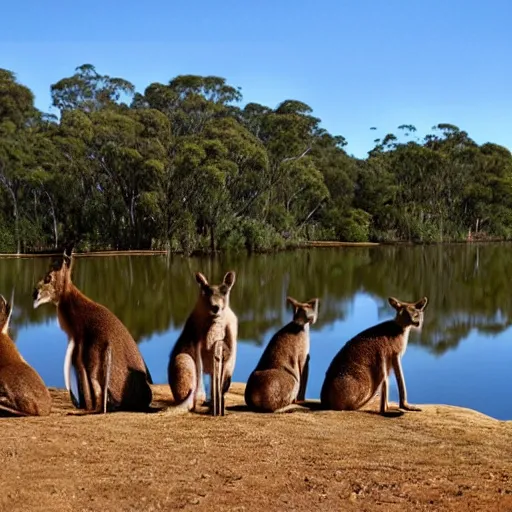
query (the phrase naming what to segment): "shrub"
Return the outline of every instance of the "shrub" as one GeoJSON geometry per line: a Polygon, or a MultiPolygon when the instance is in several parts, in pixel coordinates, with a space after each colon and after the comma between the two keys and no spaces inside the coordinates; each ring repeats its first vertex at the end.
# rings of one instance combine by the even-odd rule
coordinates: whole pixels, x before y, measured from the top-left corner
{"type": "Polygon", "coordinates": [[[0,252],[5,253],[11,253],[16,252],[16,246],[14,234],[5,224],[0,224],[0,252]]]}
{"type": "Polygon", "coordinates": [[[244,219],[241,224],[241,231],[245,240],[245,246],[248,251],[261,252],[276,249],[282,249],[285,245],[284,240],[280,234],[276,231],[274,227],[262,221],[259,221],[255,219],[244,219]]]}

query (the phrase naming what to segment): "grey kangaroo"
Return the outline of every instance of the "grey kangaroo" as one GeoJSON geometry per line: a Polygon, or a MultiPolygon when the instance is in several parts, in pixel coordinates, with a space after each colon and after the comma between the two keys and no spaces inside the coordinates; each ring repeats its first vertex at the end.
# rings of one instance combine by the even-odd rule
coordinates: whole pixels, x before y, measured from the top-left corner
{"type": "Polygon", "coordinates": [[[69,338],[64,367],[65,382],[74,405],[89,412],[104,413],[108,410],[148,411],[152,397],[149,373],[137,345],[125,326],[109,309],[85,296],[71,281],[72,261],[71,256],[65,255],[52,264],[49,271],[37,285],[34,291],[34,309],[45,303],[52,303],[56,306],[59,325],[69,338]],[[71,364],[77,370],[79,385],[79,396],[78,401],[73,395],[70,388],[70,374],[71,364]]]}
{"type": "Polygon", "coordinates": [[[51,396],[41,377],[23,358],[18,351],[8,332],[13,305],[13,299],[10,304],[0,294],[0,414],[12,416],[47,416],[51,410],[51,396]]]}
{"type": "Polygon", "coordinates": [[[366,404],[381,387],[380,413],[385,415],[388,410],[388,380],[391,370],[394,370],[398,385],[400,410],[419,411],[417,407],[408,404],[405,382],[402,367],[401,358],[405,352],[411,328],[420,328],[423,321],[423,313],[429,300],[425,297],[415,303],[402,302],[390,296],[389,303],[396,311],[396,318],[376,325],[360,333],[346,343],[334,358],[327,371],[321,392],[321,403],[323,408],[337,410],[357,410],[366,404]]]}
{"type": "Polygon", "coordinates": [[[226,273],[221,285],[210,285],[203,273],[197,272],[195,278],[201,289],[195,306],[187,319],[183,329],[171,353],[168,368],[168,380],[174,398],[178,405],[173,409],[191,410],[196,408],[197,403],[204,400],[203,373],[211,375],[212,411],[214,415],[224,415],[224,396],[230,385],[236,359],[238,320],[230,305],[230,293],[235,281],[235,272],[231,271],[226,273]]]}
{"type": "Polygon", "coordinates": [[[313,299],[305,303],[301,303],[288,296],[287,301],[293,308],[293,319],[271,338],[256,367],[249,377],[245,391],[245,402],[251,410],[262,412],[279,412],[296,402],[304,400],[308,377],[310,341],[309,326],[317,321],[319,299],[313,299]]]}

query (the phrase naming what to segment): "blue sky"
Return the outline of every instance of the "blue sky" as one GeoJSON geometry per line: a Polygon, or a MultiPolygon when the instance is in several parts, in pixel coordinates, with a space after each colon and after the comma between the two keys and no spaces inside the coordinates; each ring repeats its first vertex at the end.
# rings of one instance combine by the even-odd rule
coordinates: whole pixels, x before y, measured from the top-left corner
{"type": "Polygon", "coordinates": [[[347,137],[349,152],[363,158],[376,138],[396,129],[399,124],[414,124],[422,136],[440,122],[452,123],[467,131],[479,143],[492,141],[512,149],[512,106],[510,57],[512,53],[512,3],[508,0],[319,0],[280,0],[252,2],[239,0],[180,2],[176,1],[90,0],[86,2],[20,0],[2,4],[2,29],[0,33],[0,66],[16,72],[19,80],[34,91],[38,108],[50,112],[49,85],[73,73],[76,66],[85,63],[95,64],[98,72],[129,79],[140,92],[153,81],[165,82],[179,74],[212,74],[225,77],[232,85],[241,86],[245,102],[254,101],[273,107],[285,99],[297,99],[308,103],[329,131],[347,137]]]}

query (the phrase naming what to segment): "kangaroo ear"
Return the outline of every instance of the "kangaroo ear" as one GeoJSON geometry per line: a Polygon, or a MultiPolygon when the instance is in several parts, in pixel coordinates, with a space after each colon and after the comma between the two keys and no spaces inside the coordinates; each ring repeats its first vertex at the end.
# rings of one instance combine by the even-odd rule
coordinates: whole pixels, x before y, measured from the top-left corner
{"type": "Polygon", "coordinates": [[[317,320],[318,316],[319,298],[315,298],[308,301],[307,303],[313,310],[313,317],[310,324],[314,324],[317,320]]]}
{"type": "Polygon", "coordinates": [[[426,307],[428,303],[428,298],[426,297],[424,297],[415,303],[415,308],[420,311],[423,311],[426,307]]]}
{"type": "Polygon", "coordinates": [[[289,304],[293,307],[294,311],[300,306],[299,302],[293,298],[289,296],[286,299],[289,304]]]}
{"type": "Polygon", "coordinates": [[[9,327],[10,320],[12,311],[12,307],[7,301],[3,295],[0,295],[0,301],[2,301],[5,309],[4,310],[6,318],[5,319],[4,323],[0,326],[1,328],[1,333],[3,334],[7,334],[9,327]]]}
{"type": "Polygon", "coordinates": [[[312,307],[314,308],[318,308],[320,298],[315,298],[310,300],[306,303],[308,304],[312,307]]]}
{"type": "Polygon", "coordinates": [[[59,257],[53,260],[50,265],[50,271],[54,271],[57,272],[61,270],[64,266],[67,266],[66,260],[67,256],[63,255],[62,257],[59,257]]]}
{"type": "Polygon", "coordinates": [[[6,309],[7,319],[2,331],[6,335],[9,329],[11,317],[12,316],[13,306],[12,304],[6,303],[6,309]]]}
{"type": "Polygon", "coordinates": [[[202,286],[208,286],[208,282],[205,276],[200,272],[196,272],[195,277],[198,284],[202,286]]]}
{"type": "Polygon", "coordinates": [[[64,262],[69,266],[70,262],[72,258],[73,244],[69,244],[64,246],[62,257],[64,262]]]}
{"type": "Polygon", "coordinates": [[[396,310],[398,311],[399,310],[403,307],[402,303],[393,297],[389,297],[388,300],[389,304],[396,310]]]}
{"type": "Polygon", "coordinates": [[[223,280],[223,284],[225,284],[230,289],[232,288],[235,282],[236,275],[234,271],[230,271],[226,273],[223,280]]]}
{"type": "Polygon", "coordinates": [[[70,243],[65,247],[63,252],[64,256],[71,258],[73,253],[74,243],[70,243]]]}
{"type": "Polygon", "coordinates": [[[16,287],[13,287],[11,293],[11,297],[9,303],[8,303],[11,310],[11,312],[14,306],[15,288],[16,287]]]}
{"type": "Polygon", "coordinates": [[[72,257],[67,255],[68,254],[64,253],[63,258],[63,263],[66,267],[70,268],[72,263],[72,257]]]}

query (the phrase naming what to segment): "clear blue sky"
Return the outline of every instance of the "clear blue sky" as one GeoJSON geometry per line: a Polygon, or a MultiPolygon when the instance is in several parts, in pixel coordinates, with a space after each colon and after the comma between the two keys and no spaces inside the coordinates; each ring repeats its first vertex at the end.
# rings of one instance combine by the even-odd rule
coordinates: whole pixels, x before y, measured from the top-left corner
{"type": "Polygon", "coordinates": [[[506,0],[261,0],[257,2],[238,0],[180,2],[173,0],[116,2],[112,0],[64,1],[17,0],[3,2],[0,38],[0,66],[16,72],[19,80],[34,91],[38,108],[50,111],[49,85],[73,73],[75,67],[84,63],[94,64],[99,72],[128,79],[141,91],[153,81],[165,82],[179,74],[213,74],[225,77],[230,84],[241,86],[245,102],[254,101],[273,107],[285,99],[297,99],[308,103],[329,131],[347,137],[349,152],[361,157],[371,148],[373,139],[397,128],[401,124],[415,124],[421,136],[439,122],[452,123],[467,131],[479,143],[492,141],[512,149],[512,0],[506,0]]]}

